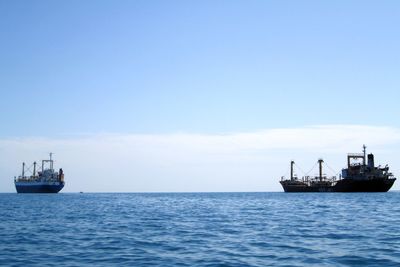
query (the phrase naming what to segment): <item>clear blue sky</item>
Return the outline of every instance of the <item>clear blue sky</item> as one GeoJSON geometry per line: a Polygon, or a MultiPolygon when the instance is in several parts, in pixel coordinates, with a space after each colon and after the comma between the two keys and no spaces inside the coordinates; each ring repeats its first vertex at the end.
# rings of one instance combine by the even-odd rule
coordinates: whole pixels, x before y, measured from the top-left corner
{"type": "MultiPolygon", "coordinates": [[[[364,142],[376,155],[377,163],[390,165],[395,175],[400,175],[400,107],[400,1],[394,1],[171,1],[99,1],[36,1],[0,0],[0,191],[14,192],[13,177],[19,173],[21,161],[31,162],[45,158],[50,151],[55,152],[57,166],[64,167],[67,183],[63,192],[92,191],[282,191],[278,181],[288,168],[288,162],[293,159],[306,169],[312,166],[317,158],[323,157],[336,171],[345,166],[345,152],[359,152],[364,142]]],[[[393,189],[400,188],[399,181],[393,189]]]]}
{"type": "Polygon", "coordinates": [[[2,1],[0,3],[0,87],[1,93],[0,120],[2,137],[29,136],[56,136],[68,134],[107,132],[130,133],[164,133],[179,132],[212,133],[246,131],[278,127],[295,127],[318,124],[359,124],[400,126],[398,101],[400,78],[400,2],[396,1],[70,1],[2,1]]]}

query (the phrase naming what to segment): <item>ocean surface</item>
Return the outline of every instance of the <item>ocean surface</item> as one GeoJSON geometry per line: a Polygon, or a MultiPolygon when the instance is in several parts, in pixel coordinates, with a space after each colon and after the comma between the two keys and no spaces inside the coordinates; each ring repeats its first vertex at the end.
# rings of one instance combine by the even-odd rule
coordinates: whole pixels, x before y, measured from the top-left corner
{"type": "Polygon", "coordinates": [[[400,266],[400,192],[383,193],[296,193],[292,194],[278,193],[199,193],[99,194],[79,193],[41,194],[0,194],[0,266],[400,266]]]}

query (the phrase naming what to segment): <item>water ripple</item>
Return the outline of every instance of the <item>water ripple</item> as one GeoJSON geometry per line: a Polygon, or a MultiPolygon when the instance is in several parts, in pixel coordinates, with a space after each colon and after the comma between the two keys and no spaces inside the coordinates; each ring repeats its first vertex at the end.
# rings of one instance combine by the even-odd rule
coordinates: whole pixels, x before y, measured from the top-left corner
{"type": "Polygon", "coordinates": [[[32,266],[111,266],[295,266],[400,266],[400,208],[397,204],[400,199],[400,193],[390,192],[385,194],[317,194],[250,193],[144,194],[72,194],[40,195],[0,194],[0,256],[0,265],[13,266],[27,265],[32,266]]]}

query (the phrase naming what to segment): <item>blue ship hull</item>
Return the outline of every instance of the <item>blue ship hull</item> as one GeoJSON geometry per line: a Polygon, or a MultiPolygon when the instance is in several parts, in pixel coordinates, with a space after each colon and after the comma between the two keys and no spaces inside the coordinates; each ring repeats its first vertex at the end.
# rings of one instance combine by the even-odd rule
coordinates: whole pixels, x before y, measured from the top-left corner
{"type": "Polygon", "coordinates": [[[64,182],[57,184],[46,184],[42,183],[34,184],[31,183],[27,184],[21,183],[17,183],[15,184],[17,193],[58,193],[64,186],[64,182]]]}

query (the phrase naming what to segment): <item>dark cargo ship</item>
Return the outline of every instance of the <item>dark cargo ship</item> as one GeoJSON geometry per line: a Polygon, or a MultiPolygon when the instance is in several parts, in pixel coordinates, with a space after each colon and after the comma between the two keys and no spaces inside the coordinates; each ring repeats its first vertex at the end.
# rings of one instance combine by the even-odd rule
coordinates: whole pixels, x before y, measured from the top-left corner
{"type": "Polygon", "coordinates": [[[63,188],[65,184],[64,179],[64,174],[62,169],[60,168],[59,172],[54,172],[53,166],[52,153],[50,153],[50,160],[42,160],[41,170],[36,173],[36,162],[33,163],[33,170],[32,175],[28,176],[25,175],[25,163],[22,164],[22,175],[14,178],[14,181],[17,193],[57,193],[63,188]]]}
{"type": "Polygon", "coordinates": [[[324,176],[322,170],[322,165],[324,161],[321,159],[318,160],[319,170],[319,176],[312,177],[308,176],[305,176],[300,179],[293,173],[294,161],[291,162],[291,166],[290,179],[286,179],[282,177],[280,182],[285,192],[387,192],[393,185],[396,179],[389,171],[388,164],[384,167],[375,167],[374,158],[374,154],[368,154],[368,162],[366,162],[366,146],[364,145],[362,154],[350,153],[347,157],[347,168],[342,169],[342,173],[337,180],[336,176],[330,177],[324,176]],[[362,159],[361,163],[357,162],[362,159]]]}

